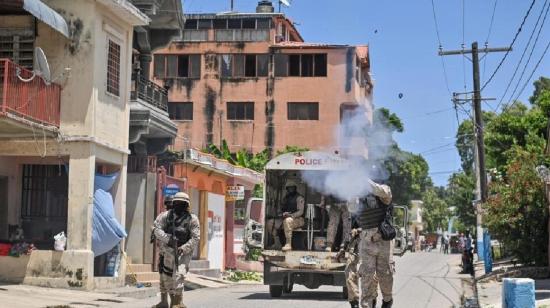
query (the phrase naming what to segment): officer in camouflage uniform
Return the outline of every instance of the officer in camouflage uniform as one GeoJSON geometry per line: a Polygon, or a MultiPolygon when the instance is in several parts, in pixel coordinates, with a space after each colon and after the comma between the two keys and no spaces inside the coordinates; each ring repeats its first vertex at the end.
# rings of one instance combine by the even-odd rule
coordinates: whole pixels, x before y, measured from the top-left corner
{"type": "Polygon", "coordinates": [[[291,179],[287,181],[285,188],[286,188],[287,193],[283,199],[281,206],[282,214],[282,218],[276,218],[267,220],[266,225],[266,230],[268,231],[269,235],[273,237],[274,245],[269,249],[278,249],[280,246],[280,240],[278,234],[278,232],[282,226],[286,240],[285,244],[282,248],[283,251],[290,251],[292,248],[291,241],[292,243],[292,234],[294,230],[303,226],[305,222],[303,215],[304,215],[305,205],[305,199],[297,190],[297,182],[291,179]]]}
{"type": "Polygon", "coordinates": [[[349,237],[351,232],[351,216],[349,211],[347,202],[339,199],[333,196],[324,197],[323,195],[320,206],[325,208],[329,214],[329,221],[327,229],[327,238],[326,251],[332,251],[333,245],[341,218],[343,224],[343,228],[342,233],[345,236],[342,240],[342,244],[347,241],[349,241],[349,237]]]}
{"type": "Polygon", "coordinates": [[[200,226],[199,221],[196,215],[190,213],[190,203],[189,196],[183,192],[179,192],[174,195],[172,203],[172,209],[161,213],[156,219],[152,228],[156,238],[159,242],[160,253],[159,264],[161,302],[152,307],[161,308],[173,307],[178,308],[186,307],[182,302],[182,296],[184,285],[184,278],[189,269],[189,265],[195,246],[198,244],[200,236],[200,226]],[[170,294],[170,306],[168,306],[167,294],[170,294]]]}
{"type": "MultiPolygon", "coordinates": [[[[358,272],[360,259],[359,254],[359,243],[361,230],[359,227],[358,217],[356,215],[352,215],[352,228],[350,239],[350,241],[345,243],[344,249],[348,254],[346,261],[345,273],[346,281],[346,285],[348,293],[348,300],[352,308],[359,308],[360,292],[359,277],[360,277],[358,272]]],[[[376,307],[377,287],[377,283],[373,283],[368,293],[368,298],[373,298],[372,307],[376,307]]]]}
{"type": "Polygon", "coordinates": [[[392,292],[394,267],[392,257],[392,241],[383,241],[378,230],[380,223],[385,219],[388,208],[391,204],[392,197],[390,186],[379,184],[369,180],[370,189],[371,193],[360,199],[359,224],[362,229],[359,254],[361,262],[359,270],[359,274],[361,278],[361,288],[362,292],[361,305],[364,308],[372,308],[373,301],[376,297],[371,290],[376,289],[377,279],[380,287],[383,298],[382,308],[391,308],[393,301],[392,292]]]}

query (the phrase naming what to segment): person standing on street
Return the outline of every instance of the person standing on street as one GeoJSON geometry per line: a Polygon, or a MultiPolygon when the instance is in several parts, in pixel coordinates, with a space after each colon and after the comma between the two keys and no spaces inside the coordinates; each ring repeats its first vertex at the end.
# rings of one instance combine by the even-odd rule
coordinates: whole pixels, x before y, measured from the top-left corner
{"type": "Polygon", "coordinates": [[[376,288],[377,280],[380,287],[383,298],[382,308],[391,308],[393,303],[393,298],[392,294],[394,266],[392,258],[392,240],[383,240],[378,228],[382,224],[391,208],[391,204],[392,196],[390,187],[386,185],[376,183],[371,180],[367,180],[370,187],[370,193],[364,197],[360,199],[359,224],[362,229],[360,244],[360,258],[361,262],[359,272],[361,279],[361,307],[366,308],[372,308],[373,300],[376,298],[371,291],[376,288]]]}
{"type": "Polygon", "coordinates": [[[449,254],[449,243],[450,241],[449,236],[447,233],[444,237],[444,254],[449,254]]]}
{"type": "Polygon", "coordinates": [[[156,238],[159,242],[160,253],[159,264],[160,283],[161,301],[153,308],[166,308],[170,307],[179,308],[186,308],[182,301],[185,274],[188,272],[193,251],[199,241],[200,235],[200,226],[199,221],[196,215],[190,213],[190,202],[188,194],[183,192],[179,192],[174,195],[172,203],[172,209],[161,213],[156,219],[152,228],[156,238]],[[168,293],[170,296],[170,306],[168,306],[168,293]]]}

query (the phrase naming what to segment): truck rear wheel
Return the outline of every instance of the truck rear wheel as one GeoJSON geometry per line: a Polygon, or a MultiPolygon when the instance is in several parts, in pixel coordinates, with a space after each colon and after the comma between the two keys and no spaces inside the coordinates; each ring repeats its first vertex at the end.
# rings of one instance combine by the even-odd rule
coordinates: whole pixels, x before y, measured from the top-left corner
{"type": "Polygon", "coordinates": [[[281,297],[283,292],[283,286],[279,285],[269,285],[269,290],[271,297],[276,298],[281,297]]]}

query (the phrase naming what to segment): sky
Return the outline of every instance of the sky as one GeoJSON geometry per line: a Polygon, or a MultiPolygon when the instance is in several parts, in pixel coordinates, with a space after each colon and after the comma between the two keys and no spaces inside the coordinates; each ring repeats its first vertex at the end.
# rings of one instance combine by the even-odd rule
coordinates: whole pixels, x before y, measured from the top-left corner
{"type": "MultiPolygon", "coordinates": [[[[338,1],[318,0],[293,0],[290,8],[283,8],[283,12],[294,22],[305,40],[311,42],[359,45],[368,44],[370,49],[371,69],[374,79],[374,106],[388,108],[403,120],[405,131],[394,136],[402,149],[423,155],[429,164],[431,177],[436,185],[446,185],[448,177],[452,172],[460,170],[460,160],[454,145],[458,121],[470,116],[471,108],[467,105],[455,112],[451,100],[453,92],[472,92],[472,63],[462,55],[442,57],[436,55],[440,44],[437,37],[431,0],[342,0],[338,1]]],[[[462,49],[462,43],[468,49],[473,41],[477,41],[481,48],[487,42],[489,47],[505,47],[510,45],[533,0],[433,0],[441,45],[444,50],[462,49]]],[[[533,90],[532,82],[542,75],[550,77],[550,51],[542,58],[543,52],[550,40],[550,15],[546,21],[536,46],[532,48],[538,29],[534,33],[531,44],[526,46],[545,1],[536,0],[530,14],[511,51],[493,79],[482,92],[483,97],[496,99],[496,101],[486,101],[482,106],[484,110],[495,110],[502,97],[504,103],[508,101],[532,50],[532,57],[518,88],[517,93],[522,88],[538,61],[543,59],[519,99],[526,103],[533,90]],[[510,87],[508,94],[504,96],[508,84],[518,64],[519,70],[510,87]],[[523,51],[527,50],[521,63],[520,61],[523,51]]],[[[184,0],[184,13],[230,11],[230,0],[184,0]]],[[[503,57],[505,53],[490,53],[480,61],[481,82],[482,86],[488,80],[503,57]]],[[[257,0],[234,0],[236,12],[254,12],[257,0]]]]}

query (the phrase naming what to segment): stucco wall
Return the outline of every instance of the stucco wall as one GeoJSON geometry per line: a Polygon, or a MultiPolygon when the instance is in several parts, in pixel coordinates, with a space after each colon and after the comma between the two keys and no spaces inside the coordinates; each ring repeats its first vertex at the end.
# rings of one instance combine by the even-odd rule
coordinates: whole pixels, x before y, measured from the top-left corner
{"type": "Polygon", "coordinates": [[[355,79],[356,57],[355,48],[317,48],[298,49],[292,48],[270,49],[270,42],[248,43],[180,42],[156,51],[157,54],[201,54],[201,79],[177,78],[164,80],[156,79],[158,83],[171,86],[169,93],[169,102],[193,102],[193,121],[176,121],[179,130],[178,134],[185,137],[188,141],[178,137],[175,143],[176,150],[186,147],[204,148],[209,141],[218,144],[225,138],[232,150],[243,148],[255,152],[263,150],[266,146],[280,149],[288,145],[297,145],[315,149],[332,149],[336,143],[336,128],[340,121],[340,104],[367,103],[368,117],[372,112],[370,104],[365,98],[365,91],[355,79]],[[263,54],[276,52],[289,53],[327,53],[327,77],[268,77],[219,79],[219,64],[215,55],[228,53],[263,54]],[[319,120],[315,121],[287,120],[287,102],[319,102],[319,120]],[[229,121],[226,114],[227,102],[254,102],[254,121],[229,121]]]}

